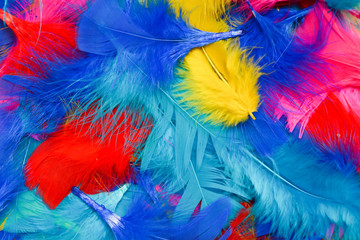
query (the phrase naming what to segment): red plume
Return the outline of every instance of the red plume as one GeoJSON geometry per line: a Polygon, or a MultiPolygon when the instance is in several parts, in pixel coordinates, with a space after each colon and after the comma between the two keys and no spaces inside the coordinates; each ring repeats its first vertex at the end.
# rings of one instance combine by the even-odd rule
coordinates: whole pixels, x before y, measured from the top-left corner
{"type": "Polygon", "coordinates": [[[77,20],[85,5],[85,0],[72,0],[68,1],[62,0],[37,0],[23,11],[19,11],[15,16],[0,9],[0,17],[14,33],[16,37],[16,42],[9,52],[0,69],[0,76],[8,74],[15,75],[21,75],[43,77],[46,73],[49,62],[53,62],[61,64],[68,60],[76,57],[79,53],[75,50],[76,46],[76,33],[75,29],[77,20]]]}
{"type": "Polygon", "coordinates": [[[48,204],[50,208],[54,208],[70,193],[72,186],[79,186],[82,191],[88,194],[93,194],[103,191],[109,191],[130,178],[130,161],[133,160],[136,149],[143,141],[147,136],[151,127],[140,122],[139,118],[135,118],[129,112],[125,111],[120,117],[115,117],[114,114],[108,114],[104,118],[94,121],[91,116],[92,112],[89,112],[76,119],[70,121],[41,144],[34,152],[29,159],[26,166],[26,184],[29,189],[33,189],[38,186],[37,191],[43,198],[44,202],[48,204]]]}
{"type": "Polygon", "coordinates": [[[358,160],[360,151],[360,120],[358,115],[350,108],[346,108],[335,94],[331,93],[319,106],[311,117],[307,125],[307,132],[318,142],[324,147],[332,149],[346,145],[352,153],[352,159],[358,160]]]}

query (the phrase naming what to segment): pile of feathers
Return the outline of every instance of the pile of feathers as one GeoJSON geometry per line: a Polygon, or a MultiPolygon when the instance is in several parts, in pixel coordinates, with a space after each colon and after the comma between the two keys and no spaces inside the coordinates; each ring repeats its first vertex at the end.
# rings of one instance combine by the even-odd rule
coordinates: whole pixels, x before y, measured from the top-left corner
{"type": "Polygon", "coordinates": [[[281,240],[360,239],[360,10],[360,0],[0,0],[0,192],[0,239],[74,239],[97,240],[102,239],[257,240],[281,240]]]}

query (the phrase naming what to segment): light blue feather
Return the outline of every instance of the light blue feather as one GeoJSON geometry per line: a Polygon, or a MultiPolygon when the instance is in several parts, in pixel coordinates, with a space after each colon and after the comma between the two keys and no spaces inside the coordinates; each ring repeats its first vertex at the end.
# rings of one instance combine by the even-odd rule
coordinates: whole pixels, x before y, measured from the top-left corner
{"type": "Polygon", "coordinates": [[[356,9],[359,7],[360,1],[358,0],[326,0],[326,2],[329,7],[329,8],[339,10],[345,10],[356,9]]]}
{"type": "Polygon", "coordinates": [[[242,155],[233,155],[232,161],[237,161],[251,184],[253,189],[251,194],[254,200],[254,205],[252,211],[255,217],[265,222],[270,222],[275,233],[287,239],[301,239],[311,236],[317,236],[324,237],[331,224],[335,224],[337,231],[344,230],[344,239],[359,239],[358,225],[360,220],[360,204],[353,200],[359,197],[360,191],[359,176],[355,171],[344,173],[323,162],[324,155],[307,142],[302,140],[294,139],[283,145],[269,158],[260,158],[248,152],[242,155]]]}

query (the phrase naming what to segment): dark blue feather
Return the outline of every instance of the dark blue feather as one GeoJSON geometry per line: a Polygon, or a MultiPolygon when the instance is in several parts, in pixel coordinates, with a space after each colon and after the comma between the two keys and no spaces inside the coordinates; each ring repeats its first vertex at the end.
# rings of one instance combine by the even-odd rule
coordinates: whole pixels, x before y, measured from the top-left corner
{"type": "MultiPolygon", "coordinates": [[[[191,49],[209,44],[224,39],[236,37],[242,34],[242,30],[235,30],[230,32],[218,33],[205,32],[189,27],[182,18],[177,18],[175,13],[172,13],[167,2],[163,0],[157,1],[148,1],[143,5],[137,1],[131,1],[123,7],[115,0],[97,0],[87,12],[83,16],[80,22],[79,29],[78,45],[81,51],[103,55],[108,55],[115,56],[117,53],[126,55],[128,59],[133,65],[133,67],[144,73],[144,81],[151,83],[149,84],[164,83],[173,77],[173,71],[178,60],[184,57],[191,49]]],[[[139,79],[137,84],[142,84],[139,79]]]]}
{"type": "Polygon", "coordinates": [[[8,205],[9,205],[19,192],[23,184],[22,169],[22,162],[15,161],[16,155],[15,151],[18,145],[23,134],[23,130],[22,123],[18,116],[10,112],[4,112],[0,111],[0,157],[1,155],[0,164],[0,212],[1,214],[8,205]]]}
{"type": "Polygon", "coordinates": [[[326,63],[316,54],[323,48],[326,38],[327,26],[322,27],[320,32],[314,34],[314,42],[306,42],[296,36],[296,30],[298,26],[302,24],[302,19],[309,11],[309,9],[300,10],[284,8],[267,12],[264,16],[253,10],[254,18],[245,23],[243,27],[246,34],[243,35],[239,43],[240,47],[249,49],[250,56],[254,58],[262,68],[264,74],[259,78],[260,93],[266,106],[272,107],[266,110],[273,114],[273,107],[277,107],[280,98],[285,97],[291,104],[294,98],[301,100],[309,96],[316,96],[322,89],[325,84],[329,84],[331,79],[328,79],[328,67],[326,63]]]}

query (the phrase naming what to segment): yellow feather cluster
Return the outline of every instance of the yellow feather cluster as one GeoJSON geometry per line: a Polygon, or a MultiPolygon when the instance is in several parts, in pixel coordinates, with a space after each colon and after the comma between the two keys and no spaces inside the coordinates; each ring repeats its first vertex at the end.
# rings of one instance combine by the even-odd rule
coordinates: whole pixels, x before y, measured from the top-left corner
{"type": "MultiPolygon", "coordinates": [[[[200,48],[193,49],[185,58],[183,62],[182,68],[178,70],[178,75],[182,78],[182,82],[175,86],[175,94],[186,107],[195,110],[197,115],[202,116],[204,120],[209,122],[214,125],[234,126],[241,122],[246,121],[250,115],[254,118],[253,114],[257,109],[260,103],[260,98],[257,83],[261,74],[260,69],[248,56],[247,52],[236,47],[229,47],[231,40],[214,43],[200,48]]],[[[231,4],[231,0],[169,0],[176,13],[182,13],[182,17],[187,19],[191,25],[203,31],[216,32],[221,32],[228,31],[229,27],[223,17],[227,5],[231,4]]]]}
{"type": "Polygon", "coordinates": [[[180,101],[187,108],[191,108],[195,110],[197,115],[204,116],[204,120],[209,122],[214,125],[234,126],[241,122],[246,121],[250,115],[254,118],[253,114],[259,106],[260,98],[258,91],[257,81],[261,74],[260,69],[252,60],[248,58],[246,51],[240,51],[235,47],[227,48],[228,44],[223,42],[218,42],[203,48],[199,48],[192,50],[184,60],[183,67],[178,70],[178,75],[184,80],[175,86],[175,94],[181,99],[180,101]],[[218,61],[215,62],[208,58],[209,54],[218,61]]]}

